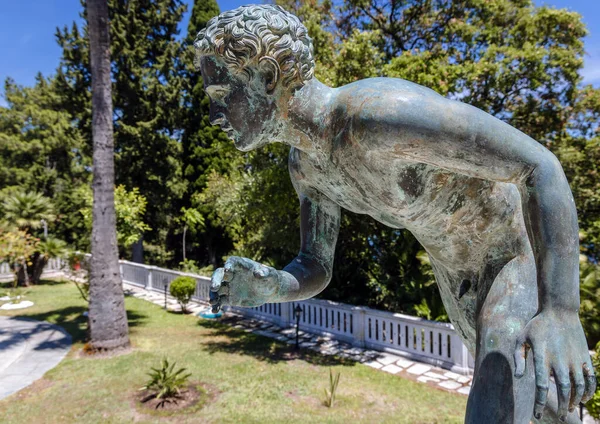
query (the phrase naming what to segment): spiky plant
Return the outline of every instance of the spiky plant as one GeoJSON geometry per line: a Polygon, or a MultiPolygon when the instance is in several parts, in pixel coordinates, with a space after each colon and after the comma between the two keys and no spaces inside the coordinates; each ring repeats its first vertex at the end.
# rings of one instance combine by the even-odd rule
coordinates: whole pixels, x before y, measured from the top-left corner
{"type": "Polygon", "coordinates": [[[148,373],[150,379],[145,386],[139,390],[147,390],[155,392],[153,397],[157,399],[161,399],[163,403],[178,397],[181,393],[181,389],[185,386],[191,374],[185,374],[186,369],[182,368],[175,370],[176,363],[169,364],[167,358],[162,359],[161,368],[151,368],[152,372],[148,373]]]}
{"type": "Polygon", "coordinates": [[[325,400],[324,405],[330,408],[334,406],[335,398],[336,393],[339,382],[340,376],[341,375],[339,372],[334,376],[332,369],[330,369],[329,389],[325,389],[325,400]]]}

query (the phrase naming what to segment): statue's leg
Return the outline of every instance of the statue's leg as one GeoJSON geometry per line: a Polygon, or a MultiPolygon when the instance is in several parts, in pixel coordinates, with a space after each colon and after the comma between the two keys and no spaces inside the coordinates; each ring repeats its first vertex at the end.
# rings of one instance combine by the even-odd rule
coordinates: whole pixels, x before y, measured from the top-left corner
{"type": "MultiPolygon", "coordinates": [[[[537,290],[535,266],[532,255],[522,255],[508,262],[494,278],[481,305],[477,318],[477,334],[474,379],[468,401],[465,422],[471,424],[489,423],[494,424],[529,424],[532,420],[535,397],[535,382],[532,355],[528,356],[525,375],[518,379],[514,377],[514,362],[513,355],[518,335],[537,310],[537,290]]],[[[556,389],[549,391],[549,400],[542,423],[559,423],[556,414],[556,389]]],[[[567,422],[580,423],[576,413],[570,413],[567,422]]]]}

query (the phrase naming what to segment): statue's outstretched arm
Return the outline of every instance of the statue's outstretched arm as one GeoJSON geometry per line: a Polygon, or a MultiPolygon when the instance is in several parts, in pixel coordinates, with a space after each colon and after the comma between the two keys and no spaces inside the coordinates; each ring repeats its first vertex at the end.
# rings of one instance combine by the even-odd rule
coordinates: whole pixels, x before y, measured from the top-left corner
{"type": "Polygon", "coordinates": [[[280,300],[286,301],[306,299],[314,296],[321,292],[331,281],[335,247],[340,225],[340,207],[325,196],[314,190],[299,188],[296,183],[300,202],[300,217],[301,247],[298,256],[287,265],[282,272],[284,279],[291,281],[287,286],[294,289],[281,295],[280,300]]]}
{"type": "Polygon", "coordinates": [[[584,334],[579,319],[578,227],[575,203],[567,180],[560,164],[553,154],[534,140],[507,124],[469,105],[433,96],[409,108],[396,98],[392,114],[383,114],[380,121],[370,124],[371,131],[388,130],[395,123],[400,134],[398,143],[393,146],[395,152],[402,156],[475,177],[496,181],[514,183],[520,190],[525,223],[536,261],[539,299],[539,311],[519,337],[515,352],[516,376],[523,376],[527,351],[533,350],[537,389],[535,413],[540,415],[546,401],[550,373],[554,373],[559,397],[559,416],[566,416],[567,408],[572,409],[582,400],[586,401],[595,391],[595,379],[584,334]]]}
{"type": "Polygon", "coordinates": [[[323,290],[331,280],[334,253],[340,222],[340,208],[323,194],[295,183],[300,201],[301,248],[299,255],[281,271],[246,258],[229,257],[223,268],[216,269],[211,282],[211,302],[215,310],[224,304],[240,306],[257,306],[266,303],[307,299],[314,296],[323,290]]]}

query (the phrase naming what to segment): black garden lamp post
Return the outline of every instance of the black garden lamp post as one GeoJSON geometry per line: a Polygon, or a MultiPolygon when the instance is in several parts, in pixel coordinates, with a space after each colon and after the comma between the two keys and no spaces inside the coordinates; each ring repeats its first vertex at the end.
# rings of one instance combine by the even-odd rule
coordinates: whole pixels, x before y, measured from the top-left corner
{"type": "Polygon", "coordinates": [[[303,311],[303,309],[298,303],[297,305],[294,309],[294,313],[296,318],[296,338],[295,349],[298,350],[299,348],[299,325],[300,317],[303,311]]]}
{"type": "Polygon", "coordinates": [[[167,310],[167,292],[168,284],[166,280],[163,280],[164,288],[164,309],[167,310]]]}

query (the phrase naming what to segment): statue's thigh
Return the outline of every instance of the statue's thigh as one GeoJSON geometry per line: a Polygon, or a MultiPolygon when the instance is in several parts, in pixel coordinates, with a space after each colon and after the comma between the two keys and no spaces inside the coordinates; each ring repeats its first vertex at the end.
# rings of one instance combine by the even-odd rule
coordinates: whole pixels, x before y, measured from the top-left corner
{"type": "Polygon", "coordinates": [[[526,375],[519,379],[514,378],[514,361],[513,356],[517,338],[524,327],[537,310],[537,291],[535,266],[532,257],[523,255],[514,259],[505,266],[495,278],[482,304],[477,317],[477,336],[475,370],[473,383],[468,402],[466,418],[466,423],[529,423],[533,412],[535,385],[531,355],[528,359],[526,375]]]}

